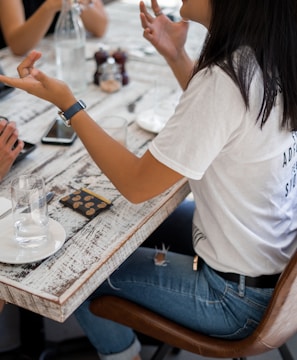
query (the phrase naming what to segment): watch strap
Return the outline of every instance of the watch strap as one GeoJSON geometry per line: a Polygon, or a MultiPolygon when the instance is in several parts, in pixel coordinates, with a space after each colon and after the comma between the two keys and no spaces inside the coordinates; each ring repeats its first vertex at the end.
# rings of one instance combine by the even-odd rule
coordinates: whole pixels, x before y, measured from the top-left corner
{"type": "Polygon", "coordinates": [[[63,121],[66,126],[70,127],[71,125],[71,118],[78,112],[86,108],[86,105],[83,100],[78,100],[78,101],[65,111],[59,111],[59,114],[63,121]]]}

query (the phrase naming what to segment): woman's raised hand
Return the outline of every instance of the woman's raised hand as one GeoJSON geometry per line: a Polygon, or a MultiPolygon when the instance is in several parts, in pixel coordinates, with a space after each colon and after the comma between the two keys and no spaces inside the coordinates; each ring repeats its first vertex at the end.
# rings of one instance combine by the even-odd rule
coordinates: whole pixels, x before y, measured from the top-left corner
{"type": "Polygon", "coordinates": [[[189,25],[187,21],[182,20],[178,22],[171,21],[167,16],[163,14],[157,0],[151,0],[152,9],[154,13],[154,16],[149,13],[143,1],[140,2],[140,17],[142,26],[144,30],[143,35],[157,50],[158,52],[168,60],[175,61],[183,49],[185,44],[189,25]]]}

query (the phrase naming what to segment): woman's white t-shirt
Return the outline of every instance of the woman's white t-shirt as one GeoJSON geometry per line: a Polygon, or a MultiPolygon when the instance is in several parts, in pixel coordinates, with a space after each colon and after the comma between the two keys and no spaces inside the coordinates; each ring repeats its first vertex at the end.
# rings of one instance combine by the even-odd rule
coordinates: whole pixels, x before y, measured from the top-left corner
{"type": "Polygon", "coordinates": [[[257,72],[253,78],[250,90],[250,106],[247,110],[238,88],[229,76],[216,65],[210,70],[203,70],[196,74],[183,94],[174,114],[165,127],[151,143],[149,149],[153,156],[166,165],[188,178],[196,204],[193,222],[202,234],[193,238],[195,251],[213,268],[222,271],[239,273],[251,276],[278,273],[282,271],[297,245],[296,237],[297,227],[297,133],[279,129],[283,111],[282,96],[278,96],[268,120],[262,129],[256,120],[261,106],[263,94],[261,71],[257,72]]]}

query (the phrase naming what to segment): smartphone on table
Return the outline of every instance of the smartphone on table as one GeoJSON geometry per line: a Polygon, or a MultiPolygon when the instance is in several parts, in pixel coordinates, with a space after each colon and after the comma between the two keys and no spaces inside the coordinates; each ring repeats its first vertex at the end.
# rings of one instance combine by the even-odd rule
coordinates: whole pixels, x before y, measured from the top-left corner
{"type": "Polygon", "coordinates": [[[48,144],[63,145],[70,145],[73,143],[77,136],[74,130],[70,127],[66,127],[63,122],[59,117],[56,117],[44,134],[41,139],[42,143],[48,144]]]}

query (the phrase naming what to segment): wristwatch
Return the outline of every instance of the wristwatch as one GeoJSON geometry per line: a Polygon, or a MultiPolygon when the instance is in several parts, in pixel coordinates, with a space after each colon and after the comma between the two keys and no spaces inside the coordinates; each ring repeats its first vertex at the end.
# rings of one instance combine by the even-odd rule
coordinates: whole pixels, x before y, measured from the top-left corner
{"type": "Polygon", "coordinates": [[[71,125],[71,118],[78,112],[86,108],[86,104],[82,101],[84,100],[78,100],[77,102],[65,111],[59,111],[58,114],[62,120],[64,122],[65,126],[70,127],[71,125]]]}

